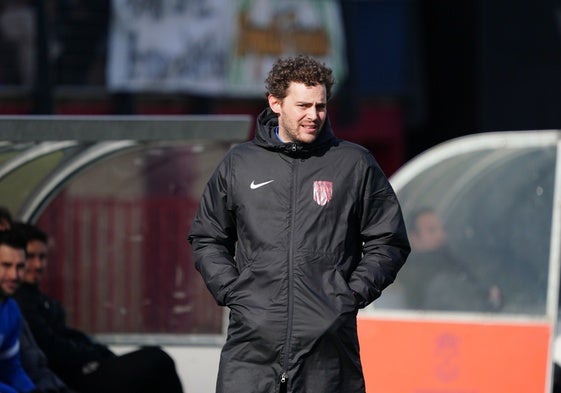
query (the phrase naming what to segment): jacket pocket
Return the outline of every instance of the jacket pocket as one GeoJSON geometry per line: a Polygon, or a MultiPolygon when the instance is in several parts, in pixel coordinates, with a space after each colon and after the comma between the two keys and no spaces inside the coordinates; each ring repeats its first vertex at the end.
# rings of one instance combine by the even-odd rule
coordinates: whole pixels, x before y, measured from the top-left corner
{"type": "Polygon", "coordinates": [[[236,295],[240,288],[243,288],[251,275],[251,264],[248,260],[243,264],[238,264],[238,269],[240,272],[239,276],[237,277],[235,281],[231,283],[229,287],[225,296],[225,305],[229,307],[232,302],[232,299],[235,299],[236,295]]]}
{"type": "Polygon", "coordinates": [[[298,266],[296,280],[299,276],[305,284],[302,289],[309,292],[307,296],[315,297],[322,300],[323,306],[327,309],[338,314],[354,311],[356,307],[354,294],[348,284],[344,274],[338,265],[339,257],[333,254],[311,253],[301,254],[298,266]]]}

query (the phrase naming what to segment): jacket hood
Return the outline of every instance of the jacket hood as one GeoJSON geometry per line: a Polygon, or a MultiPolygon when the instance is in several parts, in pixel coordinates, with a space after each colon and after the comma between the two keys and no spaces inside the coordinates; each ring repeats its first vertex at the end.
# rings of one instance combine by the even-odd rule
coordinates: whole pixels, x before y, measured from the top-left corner
{"type": "Polygon", "coordinates": [[[259,146],[267,149],[281,152],[290,155],[308,155],[313,153],[317,153],[333,145],[337,140],[334,135],[328,117],[326,120],[317,138],[311,143],[292,142],[286,143],[279,140],[276,134],[275,130],[278,125],[278,117],[269,107],[261,112],[257,118],[255,135],[253,142],[259,146]]]}

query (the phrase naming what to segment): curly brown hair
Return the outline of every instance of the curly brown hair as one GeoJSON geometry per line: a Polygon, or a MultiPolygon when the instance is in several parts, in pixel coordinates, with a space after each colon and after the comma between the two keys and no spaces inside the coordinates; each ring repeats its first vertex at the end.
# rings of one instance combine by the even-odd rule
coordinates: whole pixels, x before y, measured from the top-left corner
{"type": "Polygon", "coordinates": [[[303,83],[308,86],[325,85],[327,97],[328,101],[331,97],[331,89],[335,81],[332,70],[328,67],[312,57],[305,55],[299,55],[295,57],[281,58],[276,61],[269,73],[265,83],[267,94],[282,99],[286,98],[287,90],[291,82],[303,83]]]}

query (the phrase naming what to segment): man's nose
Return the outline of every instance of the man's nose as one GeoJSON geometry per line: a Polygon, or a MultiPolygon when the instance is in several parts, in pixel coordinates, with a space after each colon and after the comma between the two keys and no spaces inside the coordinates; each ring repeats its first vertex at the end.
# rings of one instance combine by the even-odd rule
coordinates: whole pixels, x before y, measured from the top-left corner
{"type": "Polygon", "coordinates": [[[10,280],[18,280],[21,278],[22,274],[22,269],[19,268],[14,266],[9,269],[8,270],[8,276],[10,280]]]}
{"type": "Polygon", "coordinates": [[[318,109],[313,106],[309,108],[307,112],[307,115],[310,120],[315,120],[318,116],[318,109]]]}

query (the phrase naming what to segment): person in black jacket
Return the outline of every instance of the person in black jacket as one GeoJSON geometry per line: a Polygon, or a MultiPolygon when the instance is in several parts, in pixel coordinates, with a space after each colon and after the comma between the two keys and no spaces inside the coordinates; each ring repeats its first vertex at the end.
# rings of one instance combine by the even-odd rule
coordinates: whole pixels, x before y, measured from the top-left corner
{"type": "Polygon", "coordinates": [[[414,309],[448,311],[460,311],[489,312],[498,311],[502,305],[502,298],[500,288],[495,284],[485,284],[468,263],[460,259],[449,246],[443,221],[435,210],[429,207],[419,209],[411,214],[411,222],[408,226],[412,250],[406,267],[400,272],[399,283],[405,290],[408,306],[414,309]]]}
{"type": "Polygon", "coordinates": [[[254,140],[233,147],[214,172],[205,189],[189,234],[197,268],[218,304],[230,308],[227,340],[222,349],[216,389],[218,393],[312,392],[331,393],[363,393],[365,386],[359,354],[356,319],[357,311],[378,298],[383,290],[394,281],[410,250],[400,206],[394,192],[382,170],[367,149],[335,137],[327,117],[327,104],[334,81],[331,69],[309,56],[297,56],[277,60],[273,66],[266,81],[268,108],[259,115],[254,140]]]}
{"type": "Polygon", "coordinates": [[[47,264],[47,235],[38,228],[30,224],[14,223],[14,229],[22,232],[27,239],[26,260],[22,283],[14,296],[19,305],[33,335],[37,343],[48,359],[50,368],[71,388],[82,393],[133,393],[152,392],[182,393],[181,382],[176,372],[174,360],[159,347],[146,347],[118,356],[105,345],[96,341],[84,332],[66,326],[66,312],[61,304],[41,291],[39,286],[47,264]]]}

